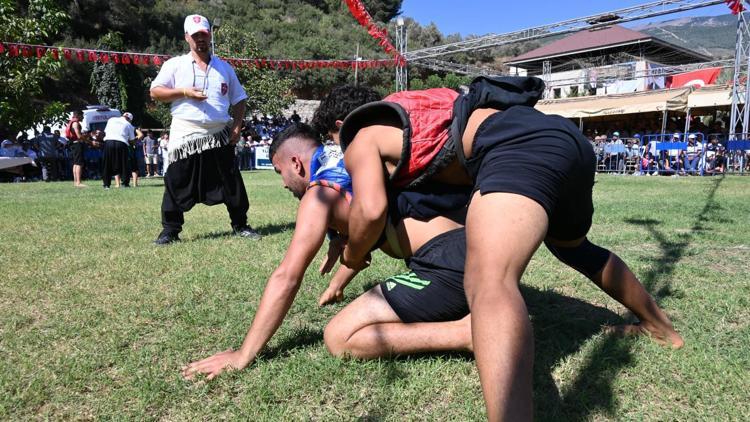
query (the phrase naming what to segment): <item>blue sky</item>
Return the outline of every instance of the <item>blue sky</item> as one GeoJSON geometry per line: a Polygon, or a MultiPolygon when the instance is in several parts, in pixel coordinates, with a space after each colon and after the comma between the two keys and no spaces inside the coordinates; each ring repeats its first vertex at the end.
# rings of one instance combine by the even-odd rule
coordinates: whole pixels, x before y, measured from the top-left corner
{"type": "MultiPolygon", "coordinates": [[[[651,0],[571,0],[543,1],[463,0],[459,1],[441,0],[404,0],[402,4],[402,15],[413,18],[424,26],[433,21],[444,35],[458,33],[464,36],[471,34],[482,35],[493,33],[501,33],[544,25],[574,18],[582,17],[648,3],[651,0]]],[[[652,21],[660,21],[689,16],[708,16],[725,14],[730,11],[723,3],[682,13],[662,16],[652,19],[652,21]]],[[[644,22],[636,21],[630,25],[644,22]]]]}

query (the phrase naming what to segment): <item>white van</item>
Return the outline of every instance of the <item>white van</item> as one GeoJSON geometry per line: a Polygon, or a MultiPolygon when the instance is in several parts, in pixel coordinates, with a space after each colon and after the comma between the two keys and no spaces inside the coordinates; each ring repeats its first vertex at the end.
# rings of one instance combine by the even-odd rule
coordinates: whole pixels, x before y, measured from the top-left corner
{"type": "Polygon", "coordinates": [[[94,131],[98,129],[103,131],[104,130],[108,120],[113,117],[120,117],[121,113],[119,110],[110,108],[103,105],[91,105],[83,109],[83,120],[81,123],[82,131],[87,132],[94,131]]]}

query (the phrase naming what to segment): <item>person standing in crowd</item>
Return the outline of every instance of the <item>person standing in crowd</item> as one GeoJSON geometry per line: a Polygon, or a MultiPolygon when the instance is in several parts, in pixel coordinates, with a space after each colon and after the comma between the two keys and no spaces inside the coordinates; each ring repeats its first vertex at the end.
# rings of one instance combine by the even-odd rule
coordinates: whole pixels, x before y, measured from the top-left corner
{"type": "Polygon", "coordinates": [[[41,134],[37,136],[36,140],[39,150],[39,161],[42,168],[42,179],[46,182],[59,180],[58,165],[58,139],[52,134],[49,126],[44,126],[41,134]]]}
{"type": "Polygon", "coordinates": [[[158,169],[158,141],[154,139],[152,131],[148,131],[142,143],[143,152],[145,160],[146,170],[146,177],[149,178],[157,175],[158,169]]]}
{"type": "Polygon", "coordinates": [[[133,183],[133,186],[138,187],[139,169],[139,156],[142,156],[143,146],[141,140],[143,138],[143,134],[140,129],[136,129],[136,137],[128,143],[128,148],[129,166],[131,173],[131,179],[133,183]]]}
{"type": "Polygon", "coordinates": [[[168,151],[169,133],[165,132],[161,137],[159,141],[159,145],[158,149],[159,155],[158,159],[159,159],[161,166],[159,173],[163,177],[166,173],[169,162],[168,159],[168,151]]]}
{"type": "Polygon", "coordinates": [[[165,62],[151,85],[150,93],[154,100],[171,103],[172,123],[170,129],[171,139],[168,146],[170,169],[164,176],[165,190],[162,203],[162,231],[154,242],[160,246],[178,241],[184,220],[184,214],[199,202],[208,205],[224,203],[229,213],[232,230],[235,235],[252,239],[261,239],[260,235],[247,224],[248,198],[240,172],[234,164],[235,146],[241,134],[246,107],[247,96],[232,67],[210,52],[211,28],[207,19],[199,15],[188,15],[184,22],[185,41],[189,44],[190,52],[182,56],[175,57],[165,62]]]}
{"type": "Polygon", "coordinates": [[[73,116],[66,126],[66,137],[70,143],[70,152],[72,164],[73,181],[75,187],[87,187],[81,182],[85,163],[85,153],[87,140],[82,131],[83,112],[79,110],[73,112],[73,116]]]}
{"type": "Polygon", "coordinates": [[[129,187],[130,175],[129,152],[129,142],[135,139],[135,130],[131,123],[133,116],[131,113],[127,112],[120,117],[114,117],[109,119],[105,128],[104,142],[103,169],[102,181],[104,189],[109,189],[111,184],[111,179],[114,174],[116,185],[119,189],[121,185],[121,178],[123,187],[129,187]]]}

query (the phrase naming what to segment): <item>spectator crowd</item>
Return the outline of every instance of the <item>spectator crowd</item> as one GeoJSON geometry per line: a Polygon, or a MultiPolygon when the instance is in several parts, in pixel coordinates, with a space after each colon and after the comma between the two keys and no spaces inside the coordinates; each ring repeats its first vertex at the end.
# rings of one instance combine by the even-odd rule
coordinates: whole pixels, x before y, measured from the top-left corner
{"type": "MultiPolygon", "coordinates": [[[[21,166],[20,171],[0,171],[0,182],[12,182],[73,180],[73,163],[70,141],[57,130],[53,131],[47,126],[30,138],[26,132],[22,132],[14,139],[4,139],[0,147],[0,157],[21,158],[29,158],[31,162],[21,166]]],[[[254,116],[246,122],[242,135],[236,146],[236,164],[242,170],[255,170],[255,149],[262,146],[270,146],[273,137],[291,123],[302,121],[295,111],[290,118],[279,116],[254,116]]],[[[138,129],[138,136],[130,144],[130,160],[133,176],[148,177],[163,176],[168,166],[167,153],[169,135],[167,131],[138,129]]],[[[104,132],[96,129],[89,137],[90,141],[84,153],[85,161],[83,179],[100,180],[103,175],[103,160],[104,132]]],[[[134,177],[135,187],[138,177],[134,177]]]]}

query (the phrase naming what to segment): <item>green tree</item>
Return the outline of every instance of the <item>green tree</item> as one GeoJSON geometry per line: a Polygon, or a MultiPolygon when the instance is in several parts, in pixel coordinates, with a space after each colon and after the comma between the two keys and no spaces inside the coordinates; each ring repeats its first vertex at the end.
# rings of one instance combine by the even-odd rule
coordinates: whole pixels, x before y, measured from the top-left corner
{"type": "MultiPolygon", "coordinates": [[[[124,111],[128,96],[128,91],[122,74],[127,70],[123,69],[124,65],[119,65],[112,62],[107,63],[95,62],[91,71],[90,84],[92,93],[97,96],[98,103],[124,111]]],[[[101,38],[97,46],[98,49],[120,51],[124,50],[123,42],[119,34],[111,32],[101,38]]]]}
{"type": "MultiPolygon", "coordinates": [[[[289,79],[280,77],[274,70],[264,70],[253,67],[240,66],[234,69],[248,96],[247,104],[249,112],[258,111],[265,114],[278,114],[293,103],[295,98],[291,89],[293,81],[289,79]]],[[[223,57],[244,58],[255,58],[262,57],[255,38],[249,33],[241,30],[232,24],[227,24],[215,33],[216,54],[223,57]]]]}
{"type": "MultiPolygon", "coordinates": [[[[64,105],[58,102],[50,102],[42,97],[42,83],[46,77],[57,72],[63,64],[46,55],[38,60],[35,54],[30,57],[11,57],[7,54],[2,54],[0,60],[0,124],[12,133],[28,128],[42,122],[53,123],[64,119],[64,105]]],[[[54,38],[67,21],[67,15],[57,8],[54,0],[30,0],[25,10],[18,10],[14,0],[0,0],[0,27],[4,31],[3,40],[34,44],[43,44],[54,38]]]]}

